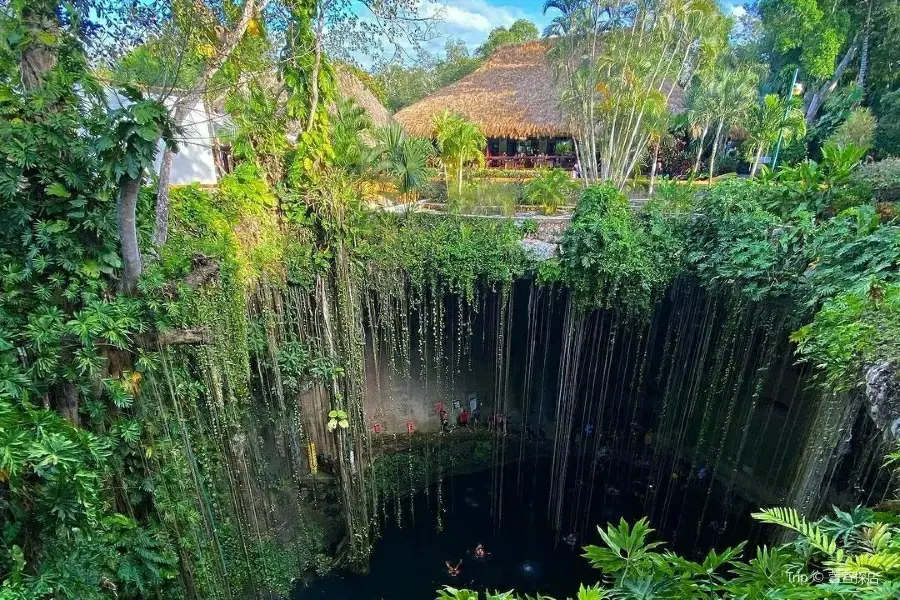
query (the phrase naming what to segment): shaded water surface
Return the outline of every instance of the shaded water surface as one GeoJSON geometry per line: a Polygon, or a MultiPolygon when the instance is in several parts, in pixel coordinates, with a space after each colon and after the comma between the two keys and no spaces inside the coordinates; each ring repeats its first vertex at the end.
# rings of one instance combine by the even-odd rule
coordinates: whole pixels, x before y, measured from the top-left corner
{"type": "MultiPolygon", "coordinates": [[[[445,585],[475,589],[547,594],[559,598],[573,597],[580,583],[595,584],[601,575],[582,556],[582,545],[601,543],[594,525],[624,518],[631,522],[646,514],[655,513],[651,525],[660,530],[654,535],[688,557],[703,554],[711,547],[722,548],[746,538],[749,533],[749,506],[716,485],[707,494],[707,487],[684,481],[665,498],[658,494],[655,511],[645,504],[648,472],[615,463],[597,474],[589,507],[580,515],[573,509],[564,519],[578,539],[574,548],[548,527],[547,478],[549,464],[525,464],[520,477],[516,466],[507,466],[503,479],[502,518],[498,526],[490,508],[497,503],[496,473],[489,471],[449,478],[442,486],[443,507],[438,507],[435,487],[415,499],[411,508],[409,498],[402,502],[402,527],[396,524],[395,507],[390,503],[372,556],[370,573],[363,576],[339,572],[296,591],[293,600],[333,599],[342,600],[428,600],[435,597],[435,590],[445,585]],[[491,555],[486,561],[475,560],[473,550],[480,542],[491,555]],[[459,577],[450,576],[444,561],[462,561],[459,577]],[[436,526],[440,509],[444,528],[439,532],[436,526]],[[578,523],[591,523],[581,530],[578,523]]],[[[587,498],[583,482],[576,479],[566,496],[587,498]]]]}

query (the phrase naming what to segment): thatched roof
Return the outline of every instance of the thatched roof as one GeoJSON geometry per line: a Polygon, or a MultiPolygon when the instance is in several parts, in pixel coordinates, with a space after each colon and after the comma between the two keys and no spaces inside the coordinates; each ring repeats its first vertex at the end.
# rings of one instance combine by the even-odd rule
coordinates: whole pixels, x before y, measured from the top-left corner
{"type": "MultiPolygon", "coordinates": [[[[432,118],[445,109],[479,125],[487,137],[569,137],[572,133],[569,124],[558,108],[558,93],[547,57],[552,41],[544,40],[499,47],[483,65],[471,74],[450,85],[435,92],[420,101],[396,113],[395,118],[409,134],[423,136],[432,136],[432,118]]],[[[670,108],[676,114],[684,111],[684,90],[676,86],[670,97],[670,108]]],[[[663,92],[668,92],[668,86],[664,86],[663,92]]]]}
{"type": "Polygon", "coordinates": [[[399,111],[395,117],[409,134],[429,137],[432,133],[432,117],[447,109],[479,125],[487,137],[514,137],[569,136],[569,127],[558,107],[558,97],[547,58],[549,43],[540,41],[499,47],[481,67],[462,79],[428,96],[419,102],[399,111]]]}
{"type": "Polygon", "coordinates": [[[356,104],[365,109],[376,128],[388,125],[392,120],[390,112],[380,102],[364,83],[348,69],[342,66],[335,66],[338,91],[341,96],[346,99],[352,99],[356,104]]]}

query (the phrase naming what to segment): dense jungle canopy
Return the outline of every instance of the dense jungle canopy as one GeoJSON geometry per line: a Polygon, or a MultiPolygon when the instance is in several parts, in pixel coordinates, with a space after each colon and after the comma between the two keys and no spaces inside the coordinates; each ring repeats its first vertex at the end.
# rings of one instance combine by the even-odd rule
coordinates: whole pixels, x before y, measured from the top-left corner
{"type": "MultiPolygon", "coordinates": [[[[497,362],[494,399],[502,409],[514,394],[508,366],[516,301],[562,323],[554,439],[546,445],[554,471],[547,513],[561,534],[568,462],[582,469],[583,419],[629,423],[638,405],[617,404],[614,418],[584,409],[575,384],[592,335],[641,365],[621,368],[634,383],[665,391],[660,423],[680,417],[682,392],[700,431],[690,441],[693,471],[740,472],[723,461],[735,446],[738,459],[759,444],[733,415],[739,396],[751,420],[775,363],[800,370],[811,409],[797,418],[789,474],[773,476],[786,494],[754,513],[769,537],[765,544],[703,550],[699,561],[659,548],[647,522],[602,524],[585,557],[602,571],[576,594],[579,598],[900,598],[900,514],[896,475],[900,386],[900,5],[892,0],[759,0],[734,20],[714,0],[548,0],[546,31],[523,19],[493,29],[475,49],[436,34],[441,17],[411,0],[8,0],[0,21],[0,599],[285,598],[303,582],[339,569],[365,570],[385,513],[403,514],[401,498],[440,484],[446,464],[471,461],[501,474],[507,451],[521,461],[527,449],[493,430],[470,452],[423,441],[426,457],[413,464],[411,419],[394,414],[403,430],[383,437],[367,399],[411,373],[440,390],[451,389],[475,338],[489,338],[486,363],[497,362]],[[365,108],[338,93],[343,68],[393,112],[478,69],[497,47],[548,38],[549,59],[582,173],[577,180],[555,169],[522,182],[521,204],[573,209],[548,255],[538,252],[543,217],[483,218],[466,213],[467,201],[494,193],[478,179],[487,141],[478,127],[453,114],[438,115],[432,138],[409,137],[395,122],[378,128],[365,108]],[[215,154],[216,185],[169,185],[173,161],[197,145],[196,129],[230,154],[215,154]],[[844,456],[858,460],[858,506],[827,507],[844,456]],[[873,445],[858,454],[848,439],[860,414],[873,445]],[[441,188],[447,210],[417,210],[433,188],[441,188]],[[685,111],[673,115],[667,101],[676,87],[685,93],[685,111]],[[695,379],[676,371],[683,356],[702,368],[695,379]],[[213,114],[227,116],[227,127],[212,127],[213,114]],[[661,363],[652,383],[642,367],[661,363]],[[390,444],[406,444],[391,463],[390,444]],[[425,51],[446,41],[442,57],[425,51]]],[[[482,592],[447,587],[437,598],[473,600],[482,592]]],[[[585,370],[610,385],[613,359],[585,370]]],[[[689,435],[674,427],[655,431],[661,441],[689,435]]],[[[616,441],[628,455],[643,441],[616,441]]]]}

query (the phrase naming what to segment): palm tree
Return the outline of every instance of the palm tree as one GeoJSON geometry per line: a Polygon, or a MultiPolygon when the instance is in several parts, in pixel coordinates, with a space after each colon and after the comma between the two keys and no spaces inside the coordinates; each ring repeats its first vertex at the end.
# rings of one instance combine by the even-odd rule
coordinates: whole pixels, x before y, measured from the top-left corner
{"type": "Polygon", "coordinates": [[[538,176],[527,183],[523,191],[524,198],[528,204],[539,204],[543,206],[545,214],[549,215],[554,214],[559,206],[565,204],[571,200],[575,192],[579,188],[579,184],[571,179],[569,173],[560,169],[548,169],[541,172],[538,176]]]}
{"type": "Polygon", "coordinates": [[[378,129],[375,133],[375,147],[378,157],[378,171],[387,175],[394,180],[398,191],[406,199],[411,199],[414,192],[426,182],[431,173],[428,163],[434,152],[434,148],[430,140],[426,138],[410,138],[406,136],[398,123],[393,122],[388,125],[378,129]]]}
{"type": "Polygon", "coordinates": [[[336,106],[334,117],[331,123],[331,138],[335,164],[342,168],[360,182],[370,177],[375,167],[377,153],[371,143],[372,122],[367,112],[352,100],[339,99],[336,106]]]}
{"type": "Polygon", "coordinates": [[[715,171],[715,163],[718,147],[723,135],[723,130],[727,132],[734,125],[747,118],[756,102],[758,77],[753,70],[726,70],[718,71],[710,83],[709,94],[709,109],[714,116],[717,124],[714,136],[710,159],[710,169],[709,182],[711,186],[715,171]]]}
{"type": "Polygon", "coordinates": [[[657,166],[659,162],[659,154],[661,145],[668,142],[671,137],[669,130],[670,113],[664,109],[648,116],[648,121],[647,125],[649,136],[649,141],[652,147],[650,175],[648,190],[648,196],[653,196],[655,180],[657,173],[657,166]]]}
{"type": "Polygon", "coordinates": [[[412,199],[413,195],[427,180],[430,174],[428,166],[428,161],[433,154],[434,148],[430,140],[426,138],[405,138],[401,144],[395,160],[391,163],[391,172],[397,178],[398,189],[405,198],[412,199]]]}
{"type": "Polygon", "coordinates": [[[546,0],[543,7],[543,14],[547,14],[548,10],[553,9],[557,10],[562,14],[555,16],[543,31],[544,37],[551,37],[556,36],[561,37],[566,35],[570,32],[573,16],[584,7],[584,0],[546,0]]]}
{"type": "Polygon", "coordinates": [[[463,178],[463,170],[465,165],[474,162],[481,164],[484,160],[484,151],[486,144],[486,138],[478,126],[456,115],[449,115],[446,111],[436,116],[434,122],[438,150],[440,154],[442,162],[445,166],[453,165],[456,170],[457,180],[457,193],[462,194],[463,178]]]}
{"type": "Polygon", "coordinates": [[[694,176],[699,169],[705,141],[710,125],[713,120],[713,116],[710,109],[710,99],[707,81],[700,84],[691,86],[686,100],[687,110],[684,116],[688,129],[693,132],[700,128],[701,132],[697,144],[697,152],[692,172],[694,176]]]}
{"type": "Polygon", "coordinates": [[[804,135],[806,131],[806,124],[804,114],[793,101],[787,102],[774,94],[764,96],[761,103],[753,107],[749,128],[749,140],[753,145],[755,149],[751,172],[751,177],[756,175],[762,155],[782,136],[787,141],[804,135]]]}

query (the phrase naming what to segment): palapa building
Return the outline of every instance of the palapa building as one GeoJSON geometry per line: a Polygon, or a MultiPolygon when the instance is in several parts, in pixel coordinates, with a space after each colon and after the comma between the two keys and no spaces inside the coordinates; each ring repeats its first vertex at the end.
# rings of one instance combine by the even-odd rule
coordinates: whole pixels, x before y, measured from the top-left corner
{"type": "MultiPolygon", "coordinates": [[[[394,117],[410,135],[429,137],[433,135],[433,118],[446,109],[478,125],[488,139],[487,150],[487,166],[503,168],[526,168],[548,166],[571,168],[575,161],[572,144],[572,130],[559,108],[559,95],[547,57],[552,41],[544,40],[499,47],[481,67],[458,81],[429,95],[422,100],[397,112],[394,117]]],[[[684,93],[677,87],[670,97],[670,106],[675,113],[683,111],[684,93]]]]}

